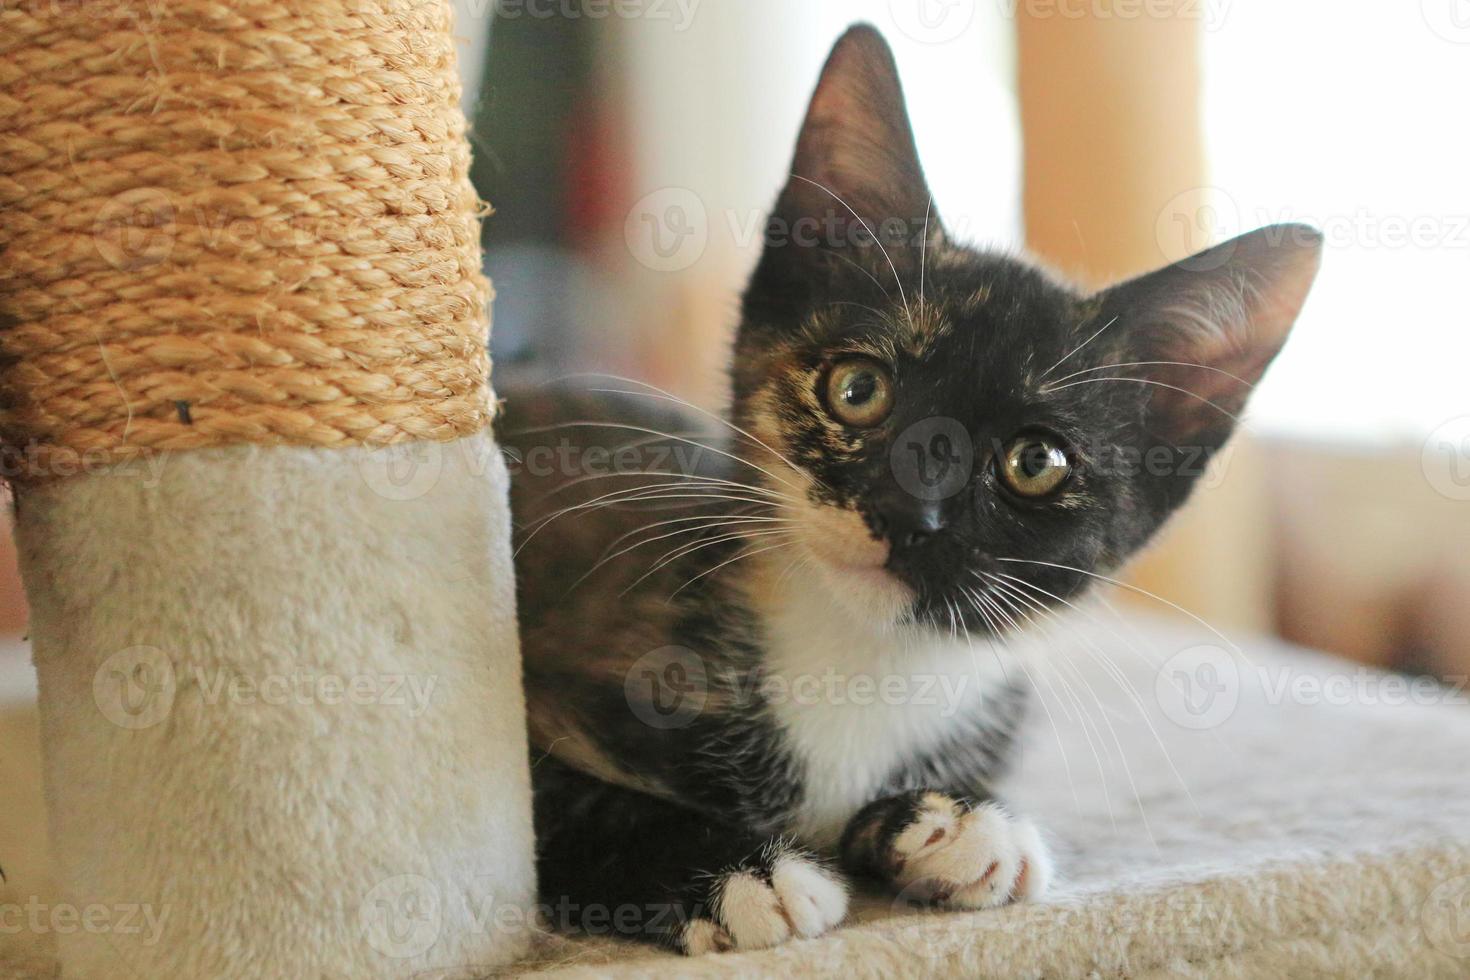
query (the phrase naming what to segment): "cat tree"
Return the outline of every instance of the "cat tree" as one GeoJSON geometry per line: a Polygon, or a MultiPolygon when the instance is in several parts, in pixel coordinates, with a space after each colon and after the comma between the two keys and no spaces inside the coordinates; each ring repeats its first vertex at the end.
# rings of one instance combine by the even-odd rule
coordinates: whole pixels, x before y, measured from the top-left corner
{"type": "MultiPolygon", "coordinates": [[[[0,436],[31,608],[51,841],[60,895],[40,894],[48,910],[74,909],[74,927],[56,931],[63,975],[78,978],[447,977],[483,974],[523,952],[532,884],[529,804],[503,468],[487,426],[491,410],[476,222],[446,8],[440,0],[23,0],[0,4],[0,436]]],[[[1346,975],[1465,976],[1470,954],[1470,795],[1454,777],[1470,738],[1470,719],[1456,703],[1282,703],[1253,677],[1342,679],[1341,664],[1256,642],[1226,712],[1207,730],[1159,694],[1162,672],[1109,626],[1071,652],[1101,717],[1131,718],[1140,690],[1160,717],[1110,734],[1130,772],[1107,771],[1085,724],[1041,732],[1005,795],[1056,835],[1064,878],[1047,904],[934,915],[871,897],[844,929],[772,950],[685,960],[604,938],[552,939],[518,969],[571,977],[674,975],[1346,975]]],[[[1162,658],[1218,641],[1213,633],[1144,626],[1162,658]]],[[[0,930],[0,975],[18,975],[16,963],[8,913],[0,930]]],[[[49,949],[32,976],[54,976],[49,949]]]]}
{"type": "Polygon", "coordinates": [[[407,976],[497,966],[523,951],[533,885],[526,748],[514,617],[505,472],[487,426],[492,414],[477,200],[471,187],[449,10],[444,0],[271,0],[63,3],[25,1],[0,7],[0,431],[32,621],[52,848],[65,904],[152,913],[159,932],[79,929],[57,937],[66,977],[407,976]]]}

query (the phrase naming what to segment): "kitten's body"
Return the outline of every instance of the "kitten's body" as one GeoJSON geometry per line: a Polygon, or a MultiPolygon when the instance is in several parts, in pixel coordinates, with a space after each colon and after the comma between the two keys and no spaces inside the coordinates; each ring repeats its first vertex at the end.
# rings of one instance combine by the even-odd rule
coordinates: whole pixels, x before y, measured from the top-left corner
{"type": "Polygon", "coordinates": [[[749,484],[749,467],[718,454],[739,452],[740,439],[724,439],[696,417],[667,412],[663,394],[607,379],[597,386],[632,392],[618,396],[546,389],[509,397],[501,425],[513,468],[522,632],[531,731],[542,893],[557,925],[599,931],[618,910],[627,917],[617,933],[674,944],[689,951],[766,945],[792,934],[815,935],[841,920],[847,894],[817,854],[834,856],[856,813],[871,802],[938,788],[956,798],[982,802],[1004,763],[1024,697],[992,646],[947,626],[896,622],[846,606],[793,543],[755,555],[749,539],[719,540],[728,531],[653,524],[707,515],[710,521],[771,511],[743,500],[711,499],[673,479],[595,467],[545,470],[532,460],[586,458],[587,449],[636,449],[640,472],[680,458],[702,477],[749,484]],[[796,881],[786,885],[814,907],[806,921],[747,900],[745,910],[724,896],[744,868],[768,884],[782,872],[796,881]],[[635,486],[672,498],[601,506],[605,495],[635,486]],[[646,430],[690,435],[690,441],[650,440],[646,430]],[[675,550],[689,552],[648,574],[661,556],[675,550]],[[652,542],[606,560],[638,540],[652,542]]]}
{"type": "Polygon", "coordinates": [[[1006,647],[1142,545],[1186,496],[1285,338],[1316,271],[1321,236],[1293,225],[1261,231],[1097,295],[1080,294],[1025,263],[951,243],[928,197],[891,58],[876,32],[857,27],[841,40],[824,70],[744,302],[735,350],[730,421],[682,414],[670,396],[632,381],[580,381],[572,391],[509,394],[500,434],[512,457],[520,614],[530,715],[542,892],[558,923],[671,942],[690,952],[757,947],[828,930],[846,914],[846,881],[821,855],[909,896],[969,909],[1036,897],[1046,890],[1051,862],[1037,831],[993,802],[992,789],[1022,714],[1026,651],[1008,669],[1006,647]]]}
{"type": "Polygon", "coordinates": [[[749,469],[718,454],[741,449],[699,417],[671,412],[659,392],[606,378],[597,386],[629,393],[616,395],[547,390],[509,397],[502,426],[513,461],[513,502],[523,569],[534,556],[555,556],[556,564],[522,576],[520,605],[533,742],[587,773],[667,798],[700,804],[766,834],[791,834],[820,847],[834,846],[855,810],[883,793],[943,784],[982,790],[999,771],[1023,698],[992,646],[947,625],[894,622],[850,607],[813,571],[798,544],[776,531],[769,545],[759,538],[718,541],[732,524],[695,532],[659,522],[764,514],[775,508],[724,499],[703,500],[675,479],[626,473],[529,472],[538,447],[567,447],[564,456],[585,458],[588,448],[636,448],[641,471],[662,460],[698,458],[697,474],[733,483],[750,483],[749,469]],[[670,499],[567,511],[637,485],[662,487],[670,499]],[[658,696],[669,717],[661,722],[652,705],[629,706],[629,697],[658,696]],[[637,429],[690,434],[690,442],[651,440],[637,429]],[[649,575],[660,555],[696,549],[649,575]],[[652,542],[597,566],[607,555],[642,540],[652,542]]]}

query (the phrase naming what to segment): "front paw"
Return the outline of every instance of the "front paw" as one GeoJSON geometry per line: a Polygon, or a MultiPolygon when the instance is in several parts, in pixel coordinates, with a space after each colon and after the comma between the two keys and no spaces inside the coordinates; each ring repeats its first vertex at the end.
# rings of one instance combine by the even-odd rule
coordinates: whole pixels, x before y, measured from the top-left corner
{"type": "Polygon", "coordinates": [[[681,934],[680,945],[690,956],[726,950],[751,950],[773,946],[793,938],[808,938],[820,935],[839,923],[847,915],[848,895],[844,880],[807,851],[774,839],[740,865],[709,876],[700,905],[703,914],[688,921],[681,934]]]}
{"type": "Polygon", "coordinates": [[[861,863],[897,888],[905,898],[963,908],[984,908],[1040,898],[1050,885],[1054,868],[1048,851],[1034,825],[1011,817],[1001,806],[990,802],[974,805],[938,792],[923,792],[877,802],[858,815],[848,836],[848,849],[863,851],[861,863]]]}

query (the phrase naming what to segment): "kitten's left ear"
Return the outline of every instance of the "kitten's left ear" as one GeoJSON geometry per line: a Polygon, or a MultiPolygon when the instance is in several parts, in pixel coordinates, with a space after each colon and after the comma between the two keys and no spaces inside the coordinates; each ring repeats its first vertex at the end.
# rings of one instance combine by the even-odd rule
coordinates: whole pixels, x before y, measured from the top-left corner
{"type": "Polygon", "coordinates": [[[901,244],[920,235],[927,217],[930,235],[938,235],[941,223],[932,211],[930,195],[919,160],[894,59],[884,38],[871,26],[860,24],[849,29],[836,43],[823,69],[801,129],[789,179],[779,199],[775,215],[785,222],[788,232],[799,220],[825,222],[834,217],[844,224],[856,213],[885,244],[901,244]],[[897,231],[884,234],[885,222],[897,231]]]}
{"type": "Polygon", "coordinates": [[[1218,449],[1230,435],[1253,387],[1282,347],[1308,295],[1320,265],[1322,236],[1317,230],[1299,223],[1264,227],[1168,267],[1100,293],[1097,325],[1113,335],[1111,346],[1118,369],[1081,374],[1077,380],[1114,376],[1140,379],[1149,391],[1146,423],[1151,434],[1181,448],[1218,449]]]}

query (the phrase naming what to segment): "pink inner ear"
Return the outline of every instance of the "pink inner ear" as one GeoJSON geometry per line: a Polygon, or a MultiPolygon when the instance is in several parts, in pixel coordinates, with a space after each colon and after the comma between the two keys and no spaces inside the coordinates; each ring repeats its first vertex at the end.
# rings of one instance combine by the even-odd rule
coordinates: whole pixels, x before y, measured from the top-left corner
{"type": "Polygon", "coordinates": [[[824,68],[803,124],[791,170],[794,176],[782,197],[794,220],[801,216],[822,217],[833,211],[844,217],[849,207],[874,227],[888,217],[919,221],[929,203],[929,194],[917,155],[896,66],[886,43],[873,28],[862,26],[851,28],[837,43],[824,68]]]}
{"type": "Polygon", "coordinates": [[[801,139],[802,145],[811,142],[840,150],[846,144],[866,144],[876,147],[889,146],[895,137],[908,137],[908,122],[896,66],[885,41],[871,28],[855,27],[839,39],[823,70],[809,107],[801,139]]]}
{"type": "Polygon", "coordinates": [[[1135,369],[1151,390],[1151,415],[1178,439],[1188,439],[1190,433],[1209,432],[1236,425],[1255,387],[1284,343],[1293,320],[1276,317],[1277,309],[1263,316],[1259,308],[1244,302],[1235,303],[1236,312],[1210,332],[1183,329],[1157,348],[1159,354],[1139,359],[1165,362],[1135,369]]]}
{"type": "Polygon", "coordinates": [[[1278,351],[1280,344],[1259,344],[1242,349],[1220,343],[1209,351],[1197,346],[1185,346],[1161,356],[1160,360],[1179,361],[1179,365],[1155,365],[1139,370],[1149,372],[1136,375],[1150,382],[1152,415],[1160,419],[1169,419],[1165,426],[1178,437],[1188,439],[1188,434],[1235,425],[1257,383],[1278,351]]]}
{"type": "Polygon", "coordinates": [[[813,173],[801,174],[815,180],[839,180],[851,190],[854,180],[873,177],[863,172],[875,156],[911,143],[901,90],[885,49],[877,52],[850,52],[841,42],[814,93],[798,146],[798,162],[811,166],[813,173]]]}
{"type": "Polygon", "coordinates": [[[1320,265],[1320,235],[1302,226],[1280,226],[1255,232],[1119,288],[1124,297],[1132,294],[1135,304],[1124,303],[1125,312],[1151,325],[1145,335],[1152,339],[1133,346],[1133,360],[1178,363],[1141,365],[1129,374],[1150,387],[1150,422],[1156,431],[1183,446],[1193,437],[1218,441],[1235,425],[1253,390],[1285,342],[1303,306],[1320,265]]]}

